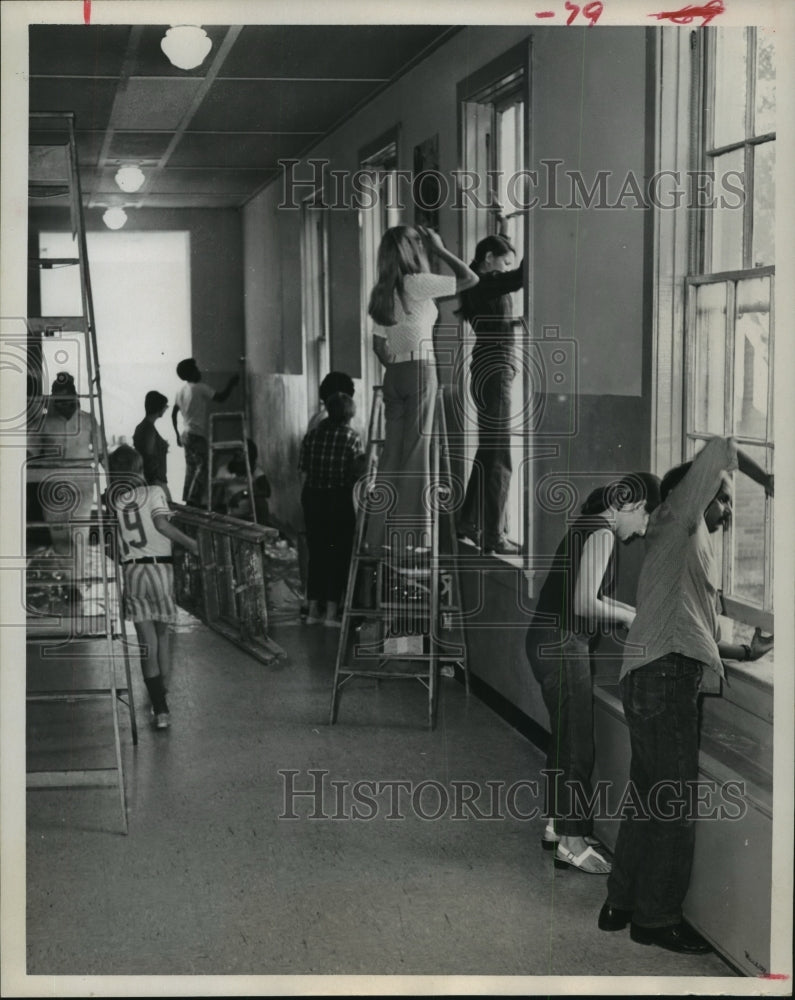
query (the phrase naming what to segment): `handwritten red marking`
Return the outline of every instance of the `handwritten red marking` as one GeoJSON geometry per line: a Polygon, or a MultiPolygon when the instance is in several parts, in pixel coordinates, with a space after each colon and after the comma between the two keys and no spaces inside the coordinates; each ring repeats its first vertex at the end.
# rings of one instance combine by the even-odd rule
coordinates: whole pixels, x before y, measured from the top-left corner
{"type": "Polygon", "coordinates": [[[538,18],[551,18],[555,16],[554,11],[545,11],[543,12],[538,12],[534,15],[538,18]]]}
{"type": "Polygon", "coordinates": [[[775,974],[770,973],[762,975],[758,977],[771,980],[785,980],[789,979],[788,974],[775,974]]]}
{"type": "Polygon", "coordinates": [[[702,6],[688,5],[676,11],[668,11],[647,15],[661,20],[669,20],[676,24],[685,25],[692,23],[695,18],[702,18],[702,27],[707,26],[716,16],[725,12],[724,0],[711,0],[702,6]]]}
{"type": "Polygon", "coordinates": [[[83,15],[85,24],[89,24],[91,17],[91,0],[83,0],[83,15]]]}

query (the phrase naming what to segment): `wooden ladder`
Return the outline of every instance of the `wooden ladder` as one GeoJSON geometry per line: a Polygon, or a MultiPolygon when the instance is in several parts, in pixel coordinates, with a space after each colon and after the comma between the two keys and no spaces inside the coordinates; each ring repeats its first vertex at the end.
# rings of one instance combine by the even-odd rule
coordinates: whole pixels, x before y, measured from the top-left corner
{"type": "Polygon", "coordinates": [[[366,523],[369,515],[364,494],[377,484],[376,474],[384,439],[383,389],[376,385],[369,421],[366,455],[367,472],[357,485],[357,516],[352,557],[344,601],[331,702],[330,723],[336,723],[341,690],[352,678],[365,677],[379,680],[410,679],[421,682],[428,691],[428,725],[432,729],[436,722],[440,674],[454,675],[456,664],[463,672],[467,695],[469,691],[469,672],[462,623],[462,612],[457,567],[457,539],[453,513],[443,388],[439,386],[434,404],[430,470],[431,526],[429,553],[410,564],[404,557],[365,551],[366,523]]]}

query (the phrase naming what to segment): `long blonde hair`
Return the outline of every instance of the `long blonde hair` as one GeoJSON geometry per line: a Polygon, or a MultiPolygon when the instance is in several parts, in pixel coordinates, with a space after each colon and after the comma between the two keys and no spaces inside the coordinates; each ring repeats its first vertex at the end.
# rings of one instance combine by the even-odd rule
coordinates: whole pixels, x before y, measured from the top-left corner
{"type": "Polygon", "coordinates": [[[405,275],[421,273],[427,270],[426,258],[421,235],[412,227],[402,225],[392,227],[385,232],[379,244],[377,259],[378,279],[370,294],[368,313],[380,326],[395,326],[395,295],[399,296],[405,312],[409,312],[403,295],[403,279],[405,275]]]}

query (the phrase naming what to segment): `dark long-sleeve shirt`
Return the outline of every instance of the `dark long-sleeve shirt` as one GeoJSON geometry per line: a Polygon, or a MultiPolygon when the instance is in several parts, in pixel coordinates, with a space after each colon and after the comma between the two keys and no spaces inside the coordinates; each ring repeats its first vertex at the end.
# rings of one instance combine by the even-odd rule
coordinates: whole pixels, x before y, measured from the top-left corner
{"type": "Polygon", "coordinates": [[[473,363],[486,356],[491,359],[501,355],[512,359],[515,322],[510,294],[522,288],[525,280],[524,260],[517,268],[509,271],[490,271],[480,274],[479,284],[461,293],[462,312],[472,326],[475,337],[472,359],[473,363]]]}

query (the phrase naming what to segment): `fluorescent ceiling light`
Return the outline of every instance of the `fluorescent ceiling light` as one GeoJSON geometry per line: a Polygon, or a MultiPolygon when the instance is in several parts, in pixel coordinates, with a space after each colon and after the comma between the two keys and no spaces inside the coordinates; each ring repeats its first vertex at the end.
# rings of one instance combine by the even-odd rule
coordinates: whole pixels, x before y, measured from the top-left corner
{"type": "Polygon", "coordinates": [[[172,64],[181,69],[191,69],[200,65],[204,60],[212,47],[212,42],[208,35],[200,26],[184,25],[177,25],[169,28],[161,42],[161,48],[172,64]]]}

